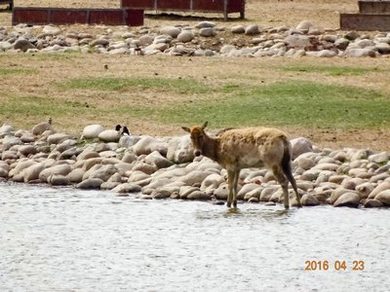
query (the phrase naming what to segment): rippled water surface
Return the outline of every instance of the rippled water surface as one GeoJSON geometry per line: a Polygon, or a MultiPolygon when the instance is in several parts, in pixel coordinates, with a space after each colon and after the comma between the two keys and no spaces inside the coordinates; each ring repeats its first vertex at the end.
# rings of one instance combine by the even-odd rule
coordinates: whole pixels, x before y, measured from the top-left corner
{"type": "Polygon", "coordinates": [[[269,206],[254,204],[241,204],[238,212],[229,212],[225,206],[217,206],[210,203],[169,200],[157,201],[143,200],[132,197],[117,197],[111,192],[58,189],[35,186],[0,184],[0,291],[390,291],[390,210],[336,208],[324,206],[284,211],[281,206],[269,206]],[[304,271],[307,260],[327,260],[330,267],[325,271],[304,271]],[[345,271],[335,271],[334,264],[336,260],[346,261],[347,267],[345,271]],[[353,271],[353,261],[364,261],[364,271],[353,271]]]}

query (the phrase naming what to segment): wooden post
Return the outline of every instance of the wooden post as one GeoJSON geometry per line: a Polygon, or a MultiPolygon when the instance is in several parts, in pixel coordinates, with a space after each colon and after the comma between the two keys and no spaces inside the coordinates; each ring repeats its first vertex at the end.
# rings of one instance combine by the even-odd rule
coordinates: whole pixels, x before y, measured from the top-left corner
{"type": "Polygon", "coordinates": [[[224,21],[227,21],[228,19],[228,10],[227,12],[228,4],[228,0],[224,0],[224,21]]]}
{"type": "Polygon", "coordinates": [[[242,0],[242,2],[240,14],[240,18],[243,19],[245,18],[245,4],[246,0],[242,0]]]}

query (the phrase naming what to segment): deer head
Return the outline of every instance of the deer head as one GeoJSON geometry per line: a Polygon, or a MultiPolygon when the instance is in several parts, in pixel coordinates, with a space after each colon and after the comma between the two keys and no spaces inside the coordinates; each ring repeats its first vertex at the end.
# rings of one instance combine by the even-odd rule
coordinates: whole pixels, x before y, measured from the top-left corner
{"type": "Polygon", "coordinates": [[[208,122],[207,121],[201,126],[195,126],[190,129],[191,128],[186,127],[182,127],[183,130],[189,133],[190,133],[190,137],[194,148],[194,155],[199,157],[202,153],[203,146],[205,142],[205,139],[207,136],[204,130],[207,126],[208,122]]]}

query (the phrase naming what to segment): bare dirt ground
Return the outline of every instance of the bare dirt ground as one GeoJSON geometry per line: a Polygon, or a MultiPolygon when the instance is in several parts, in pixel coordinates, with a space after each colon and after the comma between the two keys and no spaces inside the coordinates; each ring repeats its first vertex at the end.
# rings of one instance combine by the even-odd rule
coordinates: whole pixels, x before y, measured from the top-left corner
{"type": "MultiPolygon", "coordinates": [[[[300,72],[284,72],[272,69],[285,64],[313,64],[357,67],[362,65],[390,69],[390,59],[333,59],[329,60],[305,58],[301,60],[271,59],[230,59],[223,62],[210,58],[195,58],[189,63],[187,58],[157,57],[148,57],[144,58],[116,56],[88,55],[70,60],[50,58],[44,61],[32,57],[15,55],[8,59],[0,58],[0,66],[11,67],[38,68],[38,73],[26,76],[21,81],[20,76],[5,76],[0,83],[0,94],[17,95],[28,93],[52,96],[57,96],[60,102],[64,93],[56,94],[55,87],[46,86],[67,78],[77,78],[81,76],[105,76],[103,64],[107,64],[116,77],[124,76],[129,77],[129,68],[139,76],[149,76],[157,71],[164,77],[181,76],[202,79],[206,74],[211,82],[220,82],[224,80],[235,79],[238,74],[242,75],[240,82],[245,82],[245,77],[254,80],[276,80],[280,78],[299,78],[300,72]]],[[[198,15],[189,18],[186,13],[179,16],[150,16],[145,19],[145,26],[156,26],[181,23],[194,24],[201,20],[210,18],[222,25],[230,26],[240,23],[254,23],[265,26],[295,26],[302,20],[309,20],[329,30],[337,30],[339,26],[339,12],[357,12],[357,0],[330,0],[322,1],[300,0],[288,1],[263,0],[265,1],[247,0],[246,20],[238,20],[236,15],[231,15],[234,19],[224,24],[221,15],[198,15]]],[[[291,137],[304,136],[310,138],[316,144],[323,147],[354,147],[390,150],[390,129],[343,129],[331,130],[327,129],[284,127],[291,137]]],[[[15,6],[91,7],[106,8],[119,8],[119,0],[75,0],[71,1],[49,0],[38,1],[28,0],[15,0],[15,6]]],[[[315,74],[305,78],[320,79],[325,82],[340,82],[346,85],[359,85],[363,84],[367,87],[390,92],[390,84],[383,75],[372,73],[367,75],[348,77],[335,79],[332,77],[315,74]]],[[[129,112],[129,117],[123,122],[131,126],[134,132],[144,134],[161,135],[182,134],[179,125],[164,125],[133,118],[129,112]]],[[[70,119],[54,118],[57,127],[65,131],[80,133],[83,126],[96,122],[108,126],[116,123],[115,117],[96,117],[87,120],[81,116],[70,119]]],[[[93,26],[76,25],[62,28],[65,30],[99,32],[101,28],[93,26]]],[[[16,126],[24,127],[39,122],[26,116],[10,122],[16,126]]],[[[0,25],[9,26],[11,22],[11,14],[0,9],[0,25]]],[[[150,99],[159,102],[176,97],[160,95],[153,93],[150,99]]],[[[107,102],[107,106],[114,106],[108,101],[103,101],[99,95],[90,99],[100,98],[100,102],[107,102]]],[[[136,98],[133,102],[143,102],[143,96],[136,98]]],[[[76,95],[65,97],[77,100],[81,96],[76,95]]],[[[177,102],[186,102],[184,99],[177,102]]]]}

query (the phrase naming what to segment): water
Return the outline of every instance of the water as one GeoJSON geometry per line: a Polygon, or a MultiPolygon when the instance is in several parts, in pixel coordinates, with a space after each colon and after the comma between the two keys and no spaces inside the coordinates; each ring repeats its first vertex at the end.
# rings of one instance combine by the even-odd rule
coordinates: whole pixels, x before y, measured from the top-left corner
{"type": "Polygon", "coordinates": [[[39,186],[0,184],[0,291],[390,291],[390,209],[353,209],[324,206],[283,211],[282,206],[267,206],[259,204],[240,204],[239,212],[229,212],[225,206],[217,206],[210,203],[169,200],[156,201],[142,200],[135,197],[117,197],[112,192],[94,191],[84,191],[67,188],[56,189],[39,186]],[[328,261],[328,270],[305,271],[305,262],[311,260],[328,261]],[[336,271],[333,264],[337,261],[346,261],[347,270],[336,271]],[[353,271],[353,261],[364,261],[364,270],[353,271]]]}

